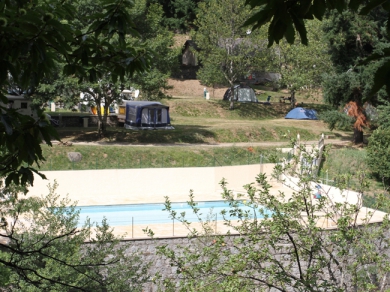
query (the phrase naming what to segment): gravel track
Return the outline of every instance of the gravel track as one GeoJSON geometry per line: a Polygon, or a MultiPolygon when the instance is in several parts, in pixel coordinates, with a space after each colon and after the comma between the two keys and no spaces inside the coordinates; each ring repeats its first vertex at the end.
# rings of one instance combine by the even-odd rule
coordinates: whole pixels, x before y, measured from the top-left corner
{"type": "MultiPolygon", "coordinates": [[[[204,143],[196,144],[180,143],[168,144],[162,143],[160,144],[156,143],[152,144],[147,143],[143,144],[135,144],[123,142],[124,143],[108,142],[71,142],[72,145],[100,146],[116,146],[147,147],[191,147],[195,148],[202,147],[256,147],[286,147],[290,146],[290,142],[286,141],[281,142],[273,141],[268,142],[249,142],[227,143],[220,143],[208,144],[204,143]]],[[[334,145],[347,146],[351,144],[351,141],[335,139],[325,139],[325,143],[334,145]]],[[[317,144],[319,141],[300,141],[306,145],[310,145],[317,144]]],[[[61,144],[56,141],[52,141],[53,145],[61,144]]]]}

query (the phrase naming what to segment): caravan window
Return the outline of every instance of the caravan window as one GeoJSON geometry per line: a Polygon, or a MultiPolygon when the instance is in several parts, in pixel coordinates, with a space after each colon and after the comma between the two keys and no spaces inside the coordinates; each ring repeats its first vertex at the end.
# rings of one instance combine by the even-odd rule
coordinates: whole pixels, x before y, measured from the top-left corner
{"type": "Polygon", "coordinates": [[[21,102],[21,109],[27,109],[27,102],[21,102]]]}

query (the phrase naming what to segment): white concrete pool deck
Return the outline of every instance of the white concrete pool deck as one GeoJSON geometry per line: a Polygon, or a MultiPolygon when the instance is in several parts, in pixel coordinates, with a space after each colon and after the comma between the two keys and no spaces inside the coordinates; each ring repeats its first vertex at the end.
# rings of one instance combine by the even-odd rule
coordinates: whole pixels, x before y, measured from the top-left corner
{"type": "MultiPolygon", "coordinates": [[[[164,197],[168,196],[172,202],[186,202],[191,189],[196,201],[207,201],[222,200],[221,194],[222,190],[219,183],[223,177],[227,180],[229,189],[237,193],[245,193],[244,185],[255,181],[255,177],[261,172],[266,173],[272,186],[271,194],[285,193],[287,200],[294,191],[294,180],[289,179],[290,187],[270,178],[274,167],[273,163],[260,165],[232,166],[196,168],[171,168],[137,169],[92,170],[70,171],[51,171],[43,172],[48,180],[42,180],[39,176],[35,177],[34,186],[30,189],[29,196],[40,196],[48,194],[48,184],[58,183],[56,193],[63,197],[67,196],[72,202],[77,201],[78,206],[159,203],[164,202],[164,197]]],[[[143,230],[147,227],[151,228],[157,237],[184,236],[188,235],[188,230],[177,222],[167,224],[158,224],[126,226],[114,226],[114,233],[128,238],[145,238],[146,236],[143,230]]],[[[340,193],[336,189],[323,185],[324,190],[330,197],[331,201],[347,201],[355,204],[357,198],[356,193],[350,191],[348,195],[340,193]]],[[[229,229],[219,220],[213,227],[217,233],[224,233],[229,229]]],[[[335,228],[333,220],[322,219],[318,224],[325,228],[335,228]]],[[[376,211],[371,222],[381,222],[385,213],[376,211]]],[[[368,209],[362,207],[362,219],[368,209]]],[[[193,222],[192,227],[199,225],[193,222]]]]}
{"type": "MultiPolygon", "coordinates": [[[[53,184],[55,180],[58,184],[56,192],[62,196],[68,195],[71,201],[77,201],[79,206],[92,205],[108,205],[125,204],[156,203],[165,202],[164,196],[168,196],[172,202],[186,202],[191,189],[197,201],[221,200],[221,188],[219,183],[223,177],[229,182],[227,186],[230,190],[239,191],[244,191],[244,185],[255,181],[255,177],[262,171],[270,175],[273,169],[274,164],[265,164],[260,167],[259,165],[212,167],[174,168],[128,169],[94,170],[62,171],[43,171],[48,180],[43,180],[36,175],[33,186],[30,190],[29,195],[40,196],[48,193],[47,184],[53,184]]],[[[275,192],[280,188],[284,189],[283,185],[275,185],[275,192]]]]}

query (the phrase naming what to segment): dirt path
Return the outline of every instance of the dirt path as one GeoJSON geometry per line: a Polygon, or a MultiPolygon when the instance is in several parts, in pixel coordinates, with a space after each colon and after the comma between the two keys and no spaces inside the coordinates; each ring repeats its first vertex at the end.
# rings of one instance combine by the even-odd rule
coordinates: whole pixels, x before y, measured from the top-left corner
{"type": "MultiPolygon", "coordinates": [[[[116,146],[147,147],[190,147],[194,148],[203,147],[283,147],[289,147],[291,143],[287,141],[279,142],[271,142],[250,142],[228,143],[222,143],[208,144],[204,143],[196,144],[178,143],[172,144],[137,144],[127,143],[105,142],[71,142],[72,145],[101,146],[116,146]]],[[[351,142],[346,140],[332,139],[325,139],[325,144],[330,144],[334,145],[347,146],[351,144],[351,142]]],[[[314,145],[318,143],[318,141],[302,141],[303,144],[308,145],[314,145]]],[[[58,144],[58,141],[53,141],[52,144],[58,144]]]]}

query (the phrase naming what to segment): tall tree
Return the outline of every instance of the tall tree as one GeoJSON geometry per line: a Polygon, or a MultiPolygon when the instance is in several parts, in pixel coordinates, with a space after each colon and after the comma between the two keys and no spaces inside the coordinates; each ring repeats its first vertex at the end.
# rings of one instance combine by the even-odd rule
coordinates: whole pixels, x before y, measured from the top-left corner
{"type": "MultiPolygon", "coordinates": [[[[387,96],[385,90],[380,90],[375,94],[373,94],[374,80],[375,71],[383,64],[383,61],[364,65],[359,64],[361,60],[370,56],[374,53],[380,53],[385,49],[390,47],[390,43],[386,33],[387,12],[380,8],[376,8],[366,16],[359,15],[352,11],[346,11],[340,14],[332,12],[323,24],[325,35],[330,45],[330,54],[335,70],[332,74],[325,74],[323,84],[324,100],[336,108],[343,107],[349,102],[353,102],[358,110],[364,114],[363,105],[367,101],[377,106],[380,99],[387,96]]],[[[362,127],[367,126],[367,123],[360,123],[361,120],[355,116],[354,133],[354,142],[359,143],[363,142],[363,136],[362,127]]]]}
{"type": "MultiPolygon", "coordinates": [[[[130,34],[137,35],[127,9],[133,2],[110,0],[99,3],[101,9],[88,17],[89,23],[80,30],[73,22],[77,7],[71,4],[60,1],[52,1],[48,3],[40,1],[5,1],[0,6],[0,49],[2,53],[0,57],[0,97],[3,102],[8,103],[3,93],[16,83],[21,92],[32,94],[44,78],[50,79],[56,66],[55,62],[65,62],[63,74],[74,76],[82,80],[96,81],[105,73],[110,72],[110,78],[114,83],[119,79],[123,80],[135,72],[145,70],[148,66],[150,55],[147,49],[126,43],[126,35],[130,34]]],[[[38,122],[1,106],[2,116],[0,127],[2,154],[0,175],[7,178],[7,184],[12,180],[20,184],[20,177],[24,183],[28,181],[32,183],[34,170],[32,165],[44,159],[39,142],[42,136],[47,144],[51,145],[51,138],[56,136],[42,114],[38,122]]]]}
{"type": "MultiPolygon", "coordinates": [[[[0,259],[2,271],[9,269],[18,276],[18,280],[13,282],[10,288],[14,288],[25,283],[46,289],[60,290],[73,289],[88,291],[105,289],[123,291],[123,287],[116,289],[110,289],[105,280],[115,285],[114,281],[128,276],[124,267],[110,271],[108,263],[116,264],[122,257],[121,251],[116,255],[114,249],[106,249],[115,241],[105,224],[97,230],[96,245],[83,249],[82,244],[91,230],[87,228],[80,233],[75,225],[75,216],[65,209],[63,204],[52,204],[44,199],[25,200],[8,189],[12,184],[26,186],[32,185],[34,178],[33,173],[38,172],[33,165],[44,161],[41,144],[42,139],[51,146],[51,138],[59,138],[45,116],[39,111],[37,120],[1,105],[0,126],[0,177],[5,180],[6,188],[1,188],[1,237],[10,240],[9,244],[2,244],[0,259]],[[22,215],[29,219],[30,225],[26,225],[26,221],[19,221],[22,215]],[[7,224],[7,218],[13,219],[7,224]],[[116,258],[111,262],[110,256],[116,258]]],[[[74,3],[59,1],[18,1],[8,0],[0,2],[0,100],[7,104],[5,93],[14,83],[23,92],[33,94],[37,86],[46,78],[50,81],[56,61],[66,63],[63,73],[84,80],[96,81],[108,71],[112,82],[125,79],[136,71],[144,71],[148,66],[150,57],[148,50],[126,43],[126,35],[130,34],[137,35],[127,11],[132,2],[125,0],[106,0],[97,2],[101,9],[89,17],[89,24],[79,30],[73,21],[77,8],[74,3]],[[112,38],[116,43],[112,44],[112,38]]]]}
{"type": "MultiPolygon", "coordinates": [[[[166,28],[161,25],[163,12],[161,6],[157,4],[151,4],[144,0],[136,0],[133,7],[127,7],[128,12],[133,22],[139,29],[137,29],[138,34],[134,36],[127,35],[125,39],[127,44],[131,46],[146,48],[153,51],[153,59],[150,64],[150,68],[146,71],[136,72],[130,77],[125,80],[114,82],[111,77],[111,72],[108,70],[100,75],[99,80],[92,82],[85,80],[78,84],[75,82],[76,78],[57,73],[58,78],[51,80],[50,84],[41,84],[36,95],[41,95],[48,96],[47,91],[58,96],[68,104],[78,104],[80,93],[84,93],[84,98],[91,100],[98,108],[105,107],[104,112],[98,111],[99,126],[98,131],[104,135],[107,127],[108,113],[108,108],[115,102],[121,102],[121,90],[132,87],[140,89],[142,99],[147,100],[155,100],[165,97],[164,90],[168,88],[167,80],[174,69],[178,66],[177,57],[177,52],[171,48],[173,41],[173,35],[166,28]]],[[[88,25],[89,21],[88,15],[94,11],[98,11],[101,7],[95,3],[80,1],[78,4],[78,14],[76,25],[81,27],[88,25]]],[[[117,45],[117,40],[111,40],[112,45],[117,45]]]]}
{"type": "Polygon", "coordinates": [[[2,89],[9,86],[10,78],[24,91],[32,93],[43,78],[51,75],[56,60],[65,61],[66,65],[64,70],[66,74],[92,80],[98,79],[100,75],[108,71],[111,72],[111,77],[114,81],[136,71],[145,69],[148,64],[148,55],[146,50],[126,43],[125,39],[128,34],[138,35],[128,13],[127,8],[133,4],[127,1],[117,2],[113,0],[99,3],[100,9],[95,13],[88,16],[88,24],[79,29],[73,22],[77,7],[61,2],[54,1],[49,4],[39,1],[32,3],[28,1],[9,1],[8,5],[2,4],[1,13],[3,24],[0,29],[2,36],[0,46],[2,53],[1,58],[0,85],[2,89]],[[110,42],[112,38],[116,39],[115,43],[110,42]]]}
{"type": "Polygon", "coordinates": [[[308,38],[310,39],[310,43],[306,46],[301,44],[299,37],[293,44],[289,44],[286,40],[281,40],[274,50],[272,50],[274,53],[273,62],[277,67],[279,73],[280,71],[282,78],[281,85],[292,89],[293,90],[306,90],[315,91],[321,88],[323,74],[332,72],[332,65],[328,51],[328,44],[321,29],[321,22],[314,20],[307,24],[308,38]]]}
{"type": "Polygon", "coordinates": [[[163,22],[164,26],[166,26],[171,30],[178,32],[184,33],[188,32],[192,29],[194,25],[194,21],[196,17],[196,10],[197,4],[202,0],[167,0],[169,1],[161,0],[152,0],[149,2],[156,2],[162,5],[164,13],[164,17],[163,22]]]}
{"type": "MultiPolygon", "coordinates": [[[[341,1],[309,0],[302,1],[298,0],[285,1],[261,0],[247,0],[246,2],[252,6],[254,12],[253,16],[248,19],[245,24],[254,26],[252,28],[257,28],[269,23],[268,31],[269,47],[275,43],[279,43],[284,37],[291,45],[296,37],[296,32],[298,32],[302,43],[308,45],[308,39],[306,25],[306,20],[309,21],[315,18],[322,20],[326,14],[332,11],[338,11],[335,13],[340,14],[348,9],[361,15],[367,15],[377,8],[381,8],[386,12],[385,16],[389,21],[390,17],[390,6],[387,1],[365,0],[341,1]]],[[[366,63],[373,61],[374,63],[380,60],[384,61],[374,70],[374,83],[372,89],[372,93],[378,92],[385,84],[387,93],[390,96],[390,84],[388,76],[390,73],[390,60],[387,59],[390,57],[390,49],[387,48],[380,52],[376,52],[366,59],[366,63]]],[[[390,35],[390,26],[386,25],[386,29],[387,35],[390,35]]]]}
{"type": "Polygon", "coordinates": [[[178,58],[179,48],[173,49],[173,33],[169,31],[163,24],[164,18],[164,13],[161,5],[157,4],[149,3],[145,0],[136,0],[136,4],[134,8],[130,10],[131,15],[134,22],[139,29],[142,40],[142,45],[154,52],[154,57],[148,71],[140,73],[135,73],[131,80],[132,86],[140,90],[143,100],[157,100],[166,97],[165,90],[170,88],[167,81],[173,71],[177,70],[179,66],[178,58]]]}
{"type": "MultiPolygon", "coordinates": [[[[390,26],[384,24],[390,19],[390,7],[386,1],[365,1],[361,0],[347,1],[315,1],[311,0],[303,1],[269,1],[247,0],[255,11],[254,16],[247,20],[246,24],[252,24],[256,28],[269,22],[269,45],[271,46],[274,42],[279,43],[284,37],[290,43],[294,43],[296,30],[299,34],[302,44],[308,44],[307,25],[308,21],[316,18],[322,21],[325,16],[331,15],[331,21],[327,28],[328,35],[334,33],[334,37],[331,37],[332,57],[336,67],[337,75],[325,76],[325,99],[334,103],[354,101],[361,107],[363,99],[371,98],[386,85],[387,96],[390,95],[390,84],[387,77],[390,73],[390,49],[386,43],[388,43],[387,37],[390,31],[390,26]],[[334,87],[339,83],[341,91],[334,87]]],[[[355,142],[362,142],[362,132],[355,127],[355,142]]]]}
{"type": "MultiPolygon", "coordinates": [[[[198,10],[198,16],[195,22],[199,29],[194,33],[193,38],[199,48],[199,58],[206,68],[211,67],[216,67],[234,92],[234,83],[241,78],[251,72],[251,68],[255,68],[260,58],[258,57],[267,46],[266,42],[257,37],[257,33],[251,33],[247,28],[243,26],[245,21],[251,14],[248,6],[242,0],[225,0],[221,1],[211,0],[211,1],[199,3],[198,10]]],[[[234,109],[234,103],[232,98],[230,108],[234,109]]]]}
{"type": "MultiPolygon", "coordinates": [[[[209,62],[202,64],[201,68],[197,71],[197,79],[201,80],[202,84],[209,87],[213,88],[213,91],[214,91],[215,87],[219,85],[227,83],[226,82],[226,80],[222,74],[219,68],[220,67],[218,63],[216,65],[212,62],[209,62]]],[[[213,96],[214,96],[214,92],[213,92],[213,96]]]]}
{"type": "Polygon", "coordinates": [[[94,83],[84,82],[76,87],[78,90],[78,92],[83,94],[83,101],[88,101],[90,105],[95,105],[97,109],[97,114],[99,122],[98,131],[99,136],[103,135],[103,136],[107,133],[108,118],[110,111],[110,107],[115,103],[121,103],[123,97],[122,94],[123,89],[131,87],[128,81],[127,84],[118,82],[112,83],[110,79],[105,77],[94,83]]]}

